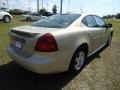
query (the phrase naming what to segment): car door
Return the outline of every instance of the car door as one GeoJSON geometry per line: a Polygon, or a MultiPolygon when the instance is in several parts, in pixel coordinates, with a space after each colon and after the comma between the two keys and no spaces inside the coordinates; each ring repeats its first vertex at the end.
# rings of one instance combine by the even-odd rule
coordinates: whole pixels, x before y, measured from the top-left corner
{"type": "Polygon", "coordinates": [[[36,20],[36,14],[32,14],[32,20],[36,20]]]}
{"type": "Polygon", "coordinates": [[[38,20],[36,14],[34,13],[32,14],[31,15],[31,19],[34,20],[38,20]]]}
{"type": "Polygon", "coordinates": [[[42,15],[38,14],[37,17],[38,15],[38,20],[42,19],[43,18],[42,15]]]}
{"type": "Polygon", "coordinates": [[[37,20],[41,19],[41,15],[37,14],[35,14],[34,19],[37,20]]]}
{"type": "Polygon", "coordinates": [[[89,16],[85,16],[82,21],[87,27],[86,26],[86,30],[85,30],[87,35],[90,42],[90,52],[92,52],[98,48],[99,46],[100,48],[101,42],[100,44],[101,40],[101,31],[100,33],[101,29],[97,27],[97,24],[93,15],[87,15],[89,16]]]}
{"type": "Polygon", "coordinates": [[[103,19],[98,16],[94,15],[95,21],[96,19],[97,27],[98,29],[99,27],[100,35],[100,45],[101,45],[105,44],[107,39],[108,39],[109,30],[106,28],[106,24],[103,19]]]}

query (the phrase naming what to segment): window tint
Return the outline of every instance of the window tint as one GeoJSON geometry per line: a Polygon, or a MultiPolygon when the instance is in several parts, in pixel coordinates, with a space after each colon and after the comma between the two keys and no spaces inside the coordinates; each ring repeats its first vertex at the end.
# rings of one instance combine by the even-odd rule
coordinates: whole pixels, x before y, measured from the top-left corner
{"type": "Polygon", "coordinates": [[[28,14],[31,15],[36,16],[40,16],[40,14],[34,13],[30,13],[32,14],[28,14]]]}
{"type": "Polygon", "coordinates": [[[40,16],[40,14],[36,14],[36,16],[40,16]]]}
{"type": "Polygon", "coordinates": [[[85,24],[87,27],[88,25],[86,19],[85,18],[82,20],[83,24],[85,24]]]}
{"type": "Polygon", "coordinates": [[[94,16],[97,23],[97,26],[101,27],[105,26],[105,22],[99,17],[98,16],[94,16]]]}
{"type": "Polygon", "coordinates": [[[36,15],[34,14],[29,14],[34,16],[36,15]]]}
{"type": "Polygon", "coordinates": [[[65,28],[72,24],[75,20],[81,16],[80,14],[69,14],[71,15],[64,14],[66,15],[62,14],[64,15],[54,15],[50,17],[40,20],[32,24],[32,26],[43,27],[56,28],[65,28]]]}
{"type": "Polygon", "coordinates": [[[87,26],[90,27],[96,27],[96,22],[94,16],[90,15],[88,17],[87,15],[84,19],[86,20],[83,20],[83,22],[86,26],[86,22],[87,22],[87,26]]]}

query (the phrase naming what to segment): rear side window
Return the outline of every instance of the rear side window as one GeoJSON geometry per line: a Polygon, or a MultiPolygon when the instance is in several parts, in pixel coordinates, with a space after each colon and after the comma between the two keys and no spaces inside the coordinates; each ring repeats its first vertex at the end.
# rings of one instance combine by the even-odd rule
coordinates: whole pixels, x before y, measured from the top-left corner
{"type": "Polygon", "coordinates": [[[95,19],[98,27],[102,27],[105,26],[105,22],[99,17],[98,16],[94,16],[95,19]]]}
{"type": "Polygon", "coordinates": [[[91,27],[96,27],[97,25],[95,19],[93,15],[88,15],[90,16],[86,16],[82,21],[86,26],[91,27]]]}

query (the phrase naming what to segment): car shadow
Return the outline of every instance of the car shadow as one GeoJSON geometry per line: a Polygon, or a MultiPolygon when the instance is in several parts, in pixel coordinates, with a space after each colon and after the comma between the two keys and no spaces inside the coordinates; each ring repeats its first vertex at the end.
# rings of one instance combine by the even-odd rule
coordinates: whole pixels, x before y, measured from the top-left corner
{"type": "MultiPolygon", "coordinates": [[[[11,62],[5,65],[0,66],[0,90],[60,90],[65,86],[79,74],[75,73],[71,73],[67,72],[55,74],[49,75],[42,75],[30,72],[24,69],[15,63],[15,62],[11,62]]],[[[86,61],[83,68],[80,72],[91,62],[96,58],[100,58],[99,54],[105,49],[107,48],[105,47],[103,48],[95,54],[86,60],[86,61]]]]}
{"type": "Polygon", "coordinates": [[[4,23],[4,21],[0,20],[0,24],[4,23]]]}
{"type": "Polygon", "coordinates": [[[28,22],[32,23],[37,21],[38,20],[34,20],[28,21],[19,19],[18,21],[23,22],[28,22]]]}

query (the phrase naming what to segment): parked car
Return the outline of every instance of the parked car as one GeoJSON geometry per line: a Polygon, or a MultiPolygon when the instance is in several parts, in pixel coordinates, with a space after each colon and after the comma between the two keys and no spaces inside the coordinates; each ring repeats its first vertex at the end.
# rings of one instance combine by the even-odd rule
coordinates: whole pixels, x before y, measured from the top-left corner
{"type": "Polygon", "coordinates": [[[105,21],[98,16],[90,14],[65,14],[61,15],[54,15],[52,16],[36,22],[31,25],[25,26],[21,26],[13,28],[9,31],[10,39],[11,39],[10,44],[8,47],[8,52],[11,57],[19,64],[25,68],[34,72],[39,73],[47,74],[48,73],[56,73],[65,71],[70,70],[68,71],[78,72],[80,71],[87,57],[91,56],[99,50],[106,45],[110,45],[112,38],[113,32],[112,28],[112,24],[106,24],[105,21]]]}
{"type": "Polygon", "coordinates": [[[22,20],[31,21],[36,21],[42,19],[46,18],[44,17],[46,16],[43,16],[37,13],[30,13],[32,14],[22,15],[22,17],[23,15],[22,20]]]}
{"type": "Polygon", "coordinates": [[[10,23],[12,19],[12,14],[11,16],[8,12],[2,11],[0,9],[0,20],[5,22],[6,23],[10,23]]]}
{"type": "Polygon", "coordinates": [[[44,16],[48,16],[47,17],[54,15],[54,14],[50,12],[46,12],[42,15],[44,16]]]}

